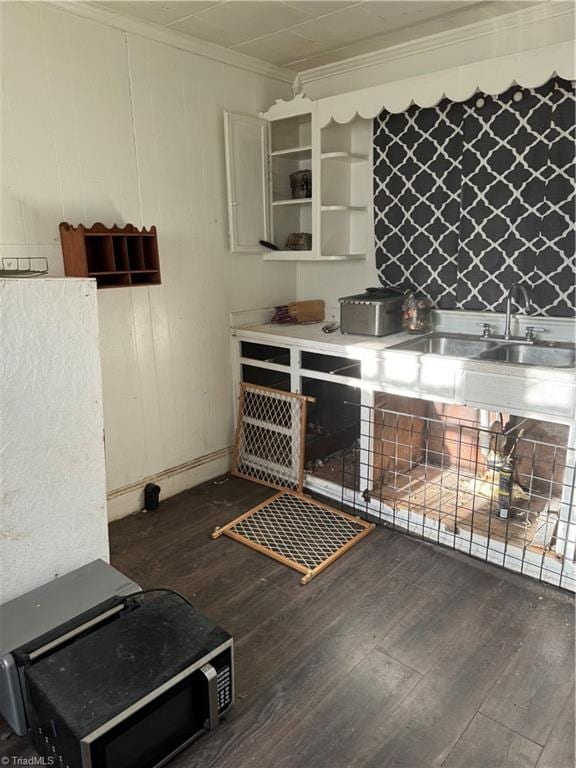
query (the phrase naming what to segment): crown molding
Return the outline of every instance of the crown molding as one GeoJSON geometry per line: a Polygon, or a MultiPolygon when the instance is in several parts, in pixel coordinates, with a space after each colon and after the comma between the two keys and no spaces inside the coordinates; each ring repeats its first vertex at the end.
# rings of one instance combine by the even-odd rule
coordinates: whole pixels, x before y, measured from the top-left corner
{"type": "Polygon", "coordinates": [[[421,54],[460,43],[491,35],[495,32],[509,31],[535,23],[539,23],[559,17],[574,15],[574,3],[570,0],[549,0],[545,3],[469,24],[464,26],[394,45],[372,52],[356,56],[337,62],[299,71],[298,78],[304,88],[309,83],[344,74],[380,66],[391,61],[421,54]]]}
{"type": "Polygon", "coordinates": [[[141,20],[96,6],[82,0],[57,0],[49,3],[43,2],[36,3],[40,6],[48,5],[61,11],[128,33],[138,35],[199,56],[274,79],[292,85],[295,78],[295,72],[197,38],[141,20]]]}

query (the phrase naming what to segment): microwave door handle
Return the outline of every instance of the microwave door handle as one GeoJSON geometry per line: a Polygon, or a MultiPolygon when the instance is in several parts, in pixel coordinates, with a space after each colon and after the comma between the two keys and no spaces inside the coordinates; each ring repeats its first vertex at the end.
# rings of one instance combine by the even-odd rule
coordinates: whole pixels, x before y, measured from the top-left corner
{"type": "Polygon", "coordinates": [[[215,669],[210,663],[207,663],[201,667],[201,671],[204,675],[207,681],[208,687],[209,717],[208,720],[210,730],[214,730],[218,725],[219,720],[218,715],[218,701],[217,678],[217,673],[215,669]]]}

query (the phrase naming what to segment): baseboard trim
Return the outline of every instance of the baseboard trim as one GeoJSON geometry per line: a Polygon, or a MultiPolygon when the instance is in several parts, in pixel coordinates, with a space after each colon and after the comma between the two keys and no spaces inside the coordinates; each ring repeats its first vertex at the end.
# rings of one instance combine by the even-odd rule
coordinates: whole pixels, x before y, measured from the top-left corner
{"type": "Polygon", "coordinates": [[[163,480],[183,473],[220,459],[224,459],[230,455],[232,451],[232,446],[226,446],[225,448],[169,468],[165,469],[158,473],[142,478],[135,482],[107,492],[107,500],[110,501],[126,494],[133,492],[142,490],[149,483],[159,483],[163,480]]]}

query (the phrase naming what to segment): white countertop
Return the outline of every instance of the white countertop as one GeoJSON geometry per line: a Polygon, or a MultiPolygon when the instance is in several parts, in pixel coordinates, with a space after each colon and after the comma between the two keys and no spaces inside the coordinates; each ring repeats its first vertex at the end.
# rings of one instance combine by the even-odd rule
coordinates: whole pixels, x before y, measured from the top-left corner
{"type": "MultiPolygon", "coordinates": [[[[460,358],[429,354],[425,355],[408,350],[393,350],[389,348],[403,342],[416,339],[418,335],[402,332],[380,337],[373,337],[344,334],[339,331],[328,334],[321,330],[325,322],[303,325],[285,325],[266,323],[248,325],[231,329],[232,335],[265,343],[268,342],[309,348],[331,354],[361,360],[378,358],[391,353],[395,355],[406,355],[432,358],[442,364],[467,370],[473,369],[511,375],[542,378],[543,374],[548,379],[576,380],[576,368],[556,368],[513,364],[468,358],[460,358]]],[[[463,328],[460,333],[472,332],[463,328]]]]}
{"type": "Polygon", "coordinates": [[[381,337],[373,337],[344,334],[338,331],[329,334],[322,331],[325,321],[317,323],[301,325],[284,325],[268,323],[249,325],[232,329],[232,335],[240,335],[244,338],[253,336],[263,342],[262,335],[267,336],[270,342],[279,343],[311,346],[331,353],[361,359],[366,357],[368,352],[376,355],[391,346],[412,339],[413,335],[403,332],[381,337]]]}

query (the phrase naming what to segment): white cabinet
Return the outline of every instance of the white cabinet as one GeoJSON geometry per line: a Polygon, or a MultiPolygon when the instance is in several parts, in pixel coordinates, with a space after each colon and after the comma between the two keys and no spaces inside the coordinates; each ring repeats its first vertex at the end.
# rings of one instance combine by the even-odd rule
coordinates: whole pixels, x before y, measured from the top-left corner
{"type": "Polygon", "coordinates": [[[225,113],[225,122],[230,244],[232,252],[263,252],[265,260],[302,261],[334,261],[365,257],[372,250],[373,222],[371,163],[372,121],[356,118],[346,125],[330,124],[321,130],[319,126],[317,104],[301,95],[289,102],[279,101],[259,117],[225,113]],[[298,198],[292,196],[291,174],[306,170],[311,172],[311,193],[298,198]],[[305,233],[311,243],[302,251],[286,246],[290,236],[305,233]],[[268,250],[259,245],[259,240],[267,240],[278,247],[277,251],[268,250]]]}
{"type": "Polygon", "coordinates": [[[253,252],[262,250],[259,240],[268,238],[268,218],[267,209],[268,183],[266,150],[268,123],[254,116],[224,112],[225,136],[230,250],[234,253],[253,252]]]}

